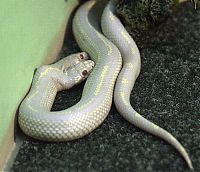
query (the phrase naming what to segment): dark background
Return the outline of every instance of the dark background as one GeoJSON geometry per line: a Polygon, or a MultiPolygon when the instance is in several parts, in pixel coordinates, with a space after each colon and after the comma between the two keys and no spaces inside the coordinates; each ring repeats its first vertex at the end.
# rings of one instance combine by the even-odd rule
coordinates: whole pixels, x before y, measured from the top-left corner
{"type": "MultiPolygon", "coordinates": [[[[136,111],[142,114],[143,116],[164,128],[171,133],[181,142],[188,152],[191,158],[196,172],[200,170],[200,89],[200,11],[195,11],[191,3],[186,3],[181,5],[173,15],[164,23],[156,28],[152,39],[144,46],[140,49],[142,61],[141,73],[137,80],[131,96],[131,103],[136,111]]],[[[25,137],[22,145],[12,168],[12,171],[113,171],[150,172],[187,172],[189,169],[185,162],[172,146],[157,138],[135,127],[123,119],[118,113],[113,105],[111,110],[107,118],[101,126],[85,137],[74,141],[63,143],[50,143],[42,142],[25,137]]],[[[80,98],[83,86],[82,84],[71,90],[58,93],[52,109],[59,110],[64,109],[76,103],[80,98]]],[[[67,38],[61,53],[60,58],[74,52],[80,51],[73,38],[71,39],[67,38]]]]}

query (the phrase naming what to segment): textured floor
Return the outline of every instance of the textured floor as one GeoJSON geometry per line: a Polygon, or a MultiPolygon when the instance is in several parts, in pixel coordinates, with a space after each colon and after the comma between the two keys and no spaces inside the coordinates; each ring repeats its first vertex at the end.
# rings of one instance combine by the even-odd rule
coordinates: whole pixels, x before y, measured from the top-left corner
{"type": "MultiPolygon", "coordinates": [[[[142,69],[131,96],[131,103],[135,109],[148,119],[163,127],[173,134],[184,146],[189,153],[196,171],[200,171],[200,78],[200,12],[195,12],[190,4],[183,4],[176,14],[165,23],[155,30],[155,34],[152,40],[141,49],[142,63],[142,69]]],[[[187,165],[174,148],[161,140],[136,128],[124,120],[116,111],[113,104],[112,109],[107,118],[100,127],[84,138],[75,141],[64,143],[46,143],[26,138],[21,148],[13,166],[12,171],[87,171],[120,171],[143,172],[185,172],[189,171],[187,165]]],[[[67,92],[58,93],[53,109],[60,110],[72,105],[80,99],[83,84],[67,92]]],[[[73,40],[67,40],[60,56],[64,56],[72,52],[79,50],[73,40]]]]}

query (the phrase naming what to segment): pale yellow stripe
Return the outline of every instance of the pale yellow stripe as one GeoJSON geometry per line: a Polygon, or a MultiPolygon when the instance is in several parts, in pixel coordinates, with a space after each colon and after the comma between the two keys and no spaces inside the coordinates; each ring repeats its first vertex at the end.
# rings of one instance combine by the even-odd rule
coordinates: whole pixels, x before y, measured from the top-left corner
{"type": "Polygon", "coordinates": [[[107,73],[108,69],[109,66],[107,65],[105,65],[102,70],[101,72],[100,79],[99,83],[98,84],[94,93],[94,95],[97,95],[100,91],[104,81],[105,77],[107,73]]]}
{"type": "Polygon", "coordinates": [[[121,31],[121,34],[124,38],[128,44],[131,44],[131,41],[127,34],[123,31],[121,31]]]}
{"type": "Polygon", "coordinates": [[[123,84],[128,84],[130,82],[125,78],[123,78],[121,82],[123,84]]]}

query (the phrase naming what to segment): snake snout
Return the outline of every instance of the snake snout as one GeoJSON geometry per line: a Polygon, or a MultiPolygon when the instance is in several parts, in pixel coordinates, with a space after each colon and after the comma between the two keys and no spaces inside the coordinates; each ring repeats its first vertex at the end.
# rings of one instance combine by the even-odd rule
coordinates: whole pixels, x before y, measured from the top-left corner
{"type": "Polygon", "coordinates": [[[87,60],[86,63],[87,67],[91,68],[89,69],[92,70],[94,68],[95,64],[95,62],[91,60],[87,60]]]}

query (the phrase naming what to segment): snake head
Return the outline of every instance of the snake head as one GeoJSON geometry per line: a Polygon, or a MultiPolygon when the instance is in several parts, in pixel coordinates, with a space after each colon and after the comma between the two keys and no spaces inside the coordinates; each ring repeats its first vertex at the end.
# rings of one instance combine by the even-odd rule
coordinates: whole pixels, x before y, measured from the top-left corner
{"type": "Polygon", "coordinates": [[[65,71],[66,71],[70,68],[71,68],[75,65],[81,62],[83,62],[89,59],[89,55],[85,52],[78,52],[80,53],[76,53],[69,55],[68,56],[63,58],[56,63],[54,64],[57,65],[56,68],[57,66],[58,68],[58,65],[61,70],[62,71],[65,73],[65,71]]]}
{"type": "Polygon", "coordinates": [[[91,60],[86,60],[82,62],[80,62],[72,66],[66,71],[65,72],[66,75],[71,78],[71,81],[75,83],[73,84],[77,84],[81,82],[87,78],[92,71],[95,65],[95,63],[91,60]]]}

